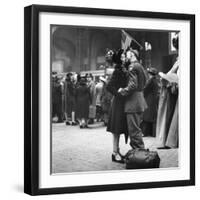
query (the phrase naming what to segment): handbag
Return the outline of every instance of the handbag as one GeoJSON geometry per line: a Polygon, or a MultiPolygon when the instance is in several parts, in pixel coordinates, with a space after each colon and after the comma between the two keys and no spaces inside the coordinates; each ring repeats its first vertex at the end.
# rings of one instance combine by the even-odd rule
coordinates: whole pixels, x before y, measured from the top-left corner
{"type": "Polygon", "coordinates": [[[149,149],[130,149],[125,156],[125,159],[126,169],[140,169],[155,168],[159,168],[160,164],[160,159],[158,154],[157,151],[149,151],[149,149]]]}

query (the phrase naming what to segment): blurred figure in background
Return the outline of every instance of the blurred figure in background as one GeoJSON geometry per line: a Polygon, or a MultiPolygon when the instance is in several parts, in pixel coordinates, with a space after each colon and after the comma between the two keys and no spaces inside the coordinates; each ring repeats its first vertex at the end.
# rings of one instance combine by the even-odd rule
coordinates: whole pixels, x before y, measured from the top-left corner
{"type": "Polygon", "coordinates": [[[54,121],[58,123],[63,122],[62,109],[62,87],[59,81],[59,79],[56,75],[54,78],[53,76],[52,85],[52,112],[53,118],[55,117],[58,118],[54,121]]]}
{"type": "Polygon", "coordinates": [[[99,80],[95,87],[96,105],[96,118],[97,122],[103,121],[101,120],[103,119],[102,112],[102,107],[101,100],[103,88],[105,79],[103,77],[99,77],[99,80]]]}
{"type": "Polygon", "coordinates": [[[87,82],[85,77],[80,77],[79,83],[76,88],[76,116],[79,122],[80,129],[81,128],[87,128],[88,126],[87,121],[88,123],[89,111],[89,107],[91,103],[91,97],[90,90],[87,86],[87,82]]]}
{"type": "Polygon", "coordinates": [[[156,135],[156,123],[158,107],[159,93],[159,80],[157,77],[158,72],[157,69],[153,68],[147,68],[148,76],[149,76],[148,80],[144,89],[144,95],[148,108],[144,111],[143,120],[142,125],[141,123],[142,131],[144,136],[151,136],[155,137],[156,135]]]}
{"type": "Polygon", "coordinates": [[[88,124],[93,124],[94,122],[94,121],[96,114],[96,103],[95,88],[95,83],[93,79],[93,75],[90,73],[85,75],[87,76],[86,77],[87,85],[89,89],[91,98],[91,102],[89,108],[89,117],[88,124]]]}
{"type": "Polygon", "coordinates": [[[76,125],[75,116],[75,106],[76,108],[75,96],[76,80],[74,75],[72,73],[68,73],[66,77],[65,84],[65,102],[65,111],[66,125],[76,125]]]}
{"type": "Polygon", "coordinates": [[[109,82],[110,78],[111,77],[107,76],[106,77],[104,80],[104,84],[103,86],[101,98],[102,112],[104,125],[107,126],[108,122],[108,117],[111,105],[111,101],[113,96],[112,95],[106,88],[107,86],[107,82],[109,82]]]}

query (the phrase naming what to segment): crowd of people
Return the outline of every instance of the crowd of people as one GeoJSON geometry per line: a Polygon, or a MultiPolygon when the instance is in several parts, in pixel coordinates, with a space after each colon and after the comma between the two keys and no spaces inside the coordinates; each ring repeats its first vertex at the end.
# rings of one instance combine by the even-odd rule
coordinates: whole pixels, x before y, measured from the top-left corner
{"type": "MultiPolygon", "coordinates": [[[[114,70],[111,76],[102,76],[95,82],[91,73],[83,76],[75,73],[68,73],[65,78],[59,79],[56,75],[53,79],[53,90],[52,94],[53,102],[53,117],[57,116],[57,122],[65,121],[66,125],[78,125],[82,128],[86,128],[91,124],[101,121],[107,128],[107,132],[111,132],[113,136],[113,146],[112,161],[122,163],[124,162],[124,158],[120,151],[119,142],[121,133],[125,136],[125,142],[127,143],[129,137],[131,149],[145,148],[143,136],[152,136],[157,138],[159,142],[158,148],[178,148],[178,72],[179,64],[178,59],[172,67],[170,71],[166,74],[159,72],[154,68],[145,69],[140,62],[140,46],[132,40],[130,45],[126,50],[122,49],[115,51],[109,50],[106,55],[106,61],[114,70]]],[[[178,51],[178,35],[173,41],[174,46],[178,51]]]]}
{"type": "Polygon", "coordinates": [[[64,76],[53,73],[52,80],[52,114],[53,122],[57,122],[57,123],[65,121],[66,125],[78,125],[82,128],[87,128],[89,124],[93,124],[97,122],[103,122],[104,125],[107,125],[108,119],[108,115],[111,103],[112,95],[107,91],[105,87],[108,80],[110,76],[102,76],[97,79],[99,80],[94,81],[94,76],[90,73],[85,75],[81,75],[76,73],[68,73],[64,76]]]}

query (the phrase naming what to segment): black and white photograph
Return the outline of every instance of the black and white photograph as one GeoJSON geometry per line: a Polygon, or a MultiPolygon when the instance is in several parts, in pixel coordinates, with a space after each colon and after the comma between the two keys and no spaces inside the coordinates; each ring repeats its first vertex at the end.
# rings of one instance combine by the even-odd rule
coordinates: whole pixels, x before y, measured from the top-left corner
{"type": "Polygon", "coordinates": [[[156,168],[179,168],[179,163],[179,92],[179,70],[181,66],[179,62],[179,38],[181,34],[178,30],[158,30],[113,28],[59,25],[54,24],[50,27],[51,71],[51,174],[59,173],[96,172],[135,169],[146,169],[159,170],[156,168]]]}
{"type": "Polygon", "coordinates": [[[25,126],[25,159],[24,163],[25,175],[25,192],[34,195],[118,190],[193,185],[195,174],[195,142],[194,129],[195,125],[194,116],[195,111],[194,94],[194,16],[187,14],[163,13],[104,9],[33,5],[25,9],[25,72],[25,117],[29,119],[25,126]]]}
{"type": "Polygon", "coordinates": [[[60,200],[64,199],[75,200],[121,200],[125,198],[129,200],[196,200],[200,192],[200,147],[198,143],[200,136],[199,132],[200,128],[200,103],[200,59],[195,55],[200,55],[200,23],[196,23],[200,17],[200,8],[197,0],[183,1],[141,0],[137,1],[129,0],[118,1],[114,0],[83,0],[34,0],[8,0],[1,3],[1,80],[1,113],[0,117],[1,125],[1,143],[0,147],[1,159],[0,171],[1,175],[0,186],[1,190],[0,199],[31,200],[36,196],[37,200],[60,200]]]}

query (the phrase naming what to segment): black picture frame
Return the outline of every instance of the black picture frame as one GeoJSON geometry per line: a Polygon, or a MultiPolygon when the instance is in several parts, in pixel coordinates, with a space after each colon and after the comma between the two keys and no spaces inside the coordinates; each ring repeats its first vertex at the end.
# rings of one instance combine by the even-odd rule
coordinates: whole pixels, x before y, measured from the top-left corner
{"type": "Polygon", "coordinates": [[[195,185],[195,15],[189,14],[182,14],[139,11],[116,10],[91,8],[75,7],[49,6],[45,5],[33,5],[25,7],[24,12],[24,192],[31,195],[38,195],[55,194],[66,193],[89,192],[135,189],[170,187],[195,185]],[[187,180],[167,181],[157,182],[132,183],[124,184],[118,184],[100,185],[73,187],[49,188],[39,188],[39,15],[41,12],[56,13],[66,13],[85,14],[116,17],[114,16],[130,17],[149,18],[158,19],[183,20],[189,21],[190,25],[190,178],[187,180]]]}

